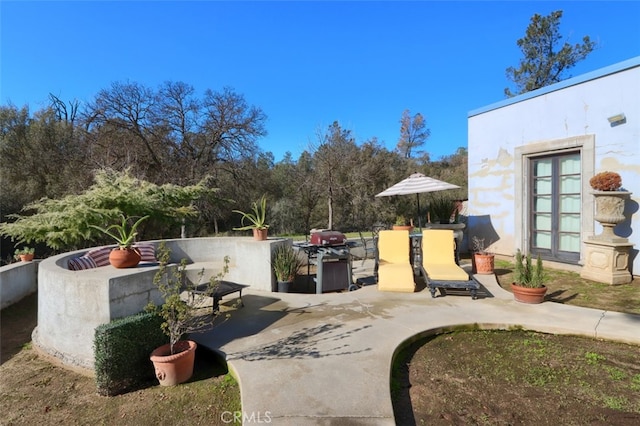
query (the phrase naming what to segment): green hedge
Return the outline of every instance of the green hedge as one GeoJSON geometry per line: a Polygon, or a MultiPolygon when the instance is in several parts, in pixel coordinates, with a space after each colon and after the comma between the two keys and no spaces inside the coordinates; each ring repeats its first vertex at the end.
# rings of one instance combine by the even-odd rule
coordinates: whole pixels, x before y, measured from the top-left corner
{"type": "Polygon", "coordinates": [[[95,367],[97,390],[100,395],[111,396],[123,393],[140,387],[155,377],[153,365],[149,358],[152,351],[156,348],[168,342],[168,338],[164,335],[161,329],[162,319],[158,315],[149,313],[143,313],[115,320],[97,327],[95,331],[94,344],[95,367]]]}

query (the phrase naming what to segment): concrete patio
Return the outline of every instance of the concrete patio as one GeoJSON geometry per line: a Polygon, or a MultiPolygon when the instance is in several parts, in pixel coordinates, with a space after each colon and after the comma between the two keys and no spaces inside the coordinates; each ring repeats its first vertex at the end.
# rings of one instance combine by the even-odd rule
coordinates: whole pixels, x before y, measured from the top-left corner
{"type": "MultiPolygon", "coordinates": [[[[313,425],[344,424],[395,425],[390,392],[390,377],[392,361],[397,351],[417,338],[461,326],[473,326],[489,329],[506,329],[517,326],[542,332],[581,335],[630,343],[640,344],[640,316],[577,307],[548,302],[540,305],[526,305],[514,301],[511,294],[500,287],[492,276],[476,276],[482,285],[477,301],[461,292],[433,298],[425,288],[415,293],[382,293],[372,284],[351,292],[316,294],[268,293],[249,289],[243,296],[244,308],[235,308],[233,298],[223,301],[231,315],[226,319],[219,317],[217,326],[207,333],[192,336],[198,343],[222,354],[240,383],[244,423],[255,423],[268,418],[273,425],[313,425]]],[[[354,276],[367,279],[371,276],[373,262],[369,259],[363,264],[354,260],[354,276]]]]}

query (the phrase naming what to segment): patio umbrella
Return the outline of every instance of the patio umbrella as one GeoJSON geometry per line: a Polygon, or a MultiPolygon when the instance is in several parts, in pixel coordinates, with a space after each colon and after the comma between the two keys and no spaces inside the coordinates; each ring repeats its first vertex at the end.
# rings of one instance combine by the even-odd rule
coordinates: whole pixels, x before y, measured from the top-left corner
{"type": "Polygon", "coordinates": [[[434,192],[452,189],[459,189],[459,186],[426,176],[421,173],[415,173],[406,178],[374,196],[378,197],[400,195],[405,195],[416,194],[417,199],[418,217],[419,227],[421,228],[419,196],[420,193],[425,193],[434,192]]]}

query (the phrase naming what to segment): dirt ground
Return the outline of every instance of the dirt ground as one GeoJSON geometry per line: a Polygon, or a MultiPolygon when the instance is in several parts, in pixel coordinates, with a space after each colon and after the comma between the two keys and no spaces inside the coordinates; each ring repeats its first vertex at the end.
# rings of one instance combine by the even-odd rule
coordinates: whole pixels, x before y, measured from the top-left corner
{"type": "MultiPolygon", "coordinates": [[[[563,336],[521,331],[471,331],[445,334],[422,340],[403,351],[397,360],[392,379],[394,410],[398,425],[640,425],[640,346],[569,336],[563,336]]],[[[546,303],[561,303],[640,315],[640,281],[637,277],[631,284],[613,286],[582,279],[577,274],[548,270],[546,303]]],[[[500,285],[509,291],[513,275],[511,265],[503,262],[496,264],[495,274],[500,285]]]]}
{"type": "Polygon", "coordinates": [[[640,347],[577,337],[551,335],[521,331],[473,331],[444,334],[418,343],[406,349],[398,359],[392,383],[392,390],[397,424],[403,425],[640,425],[640,347]]]}
{"type": "Polygon", "coordinates": [[[160,387],[155,382],[142,389],[113,397],[98,396],[94,379],[52,364],[38,355],[31,347],[31,333],[36,326],[37,316],[37,296],[33,295],[1,311],[0,326],[1,347],[0,352],[0,425],[43,425],[62,424],[85,425],[206,425],[229,424],[223,420],[233,419],[233,413],[240,410],[239,386],[211,353],[198,349],[194,376],[187,383],[174,387],[160,387]]]}

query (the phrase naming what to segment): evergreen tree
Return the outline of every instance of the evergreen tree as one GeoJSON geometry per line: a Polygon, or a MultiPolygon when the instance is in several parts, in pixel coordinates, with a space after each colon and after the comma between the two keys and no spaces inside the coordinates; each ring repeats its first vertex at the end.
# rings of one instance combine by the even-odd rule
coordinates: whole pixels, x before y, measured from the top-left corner
{"type": "Polygon", "coordinates": [[[559,31],[560,22],[563,12],[559,10],[551,13],[547,16],[542,16],[538,14],[534,14],[523,38],[519,39],[517,43],[524,56],[521,60],[518,68],[511,67],[507,68],[506,73],[507,78],[515,83],[516,89],[514,94],[509,88],[505,88],[505,95],[509,97],[528,92],[560,81],[571,76],[564,77],[563,73],[580,61],[586,58],[595,48],[595,43],[590,40],[589,36],[584,36],[581,44],[570,45],[566,41],[559,50],[555,50],[563,37],[559,31]]]}

